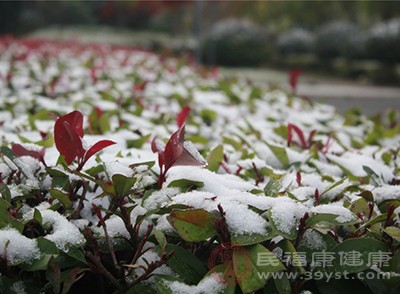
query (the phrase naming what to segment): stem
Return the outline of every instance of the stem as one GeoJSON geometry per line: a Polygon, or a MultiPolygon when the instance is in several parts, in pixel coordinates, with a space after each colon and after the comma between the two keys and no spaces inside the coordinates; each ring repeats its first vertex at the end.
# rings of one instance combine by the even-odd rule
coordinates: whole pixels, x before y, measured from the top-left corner
{"type": "Polygon", "coordinates": [[[90,260],[96,268],[97,272],[105,276],[113,285],[119,292],[123,292],[124,290],[124,288],[120,283],[105,267],[102,263],[98,255],[95,255],[91,252],[87,252],[86,255],[89,260],[90,258],[90,260]]]}

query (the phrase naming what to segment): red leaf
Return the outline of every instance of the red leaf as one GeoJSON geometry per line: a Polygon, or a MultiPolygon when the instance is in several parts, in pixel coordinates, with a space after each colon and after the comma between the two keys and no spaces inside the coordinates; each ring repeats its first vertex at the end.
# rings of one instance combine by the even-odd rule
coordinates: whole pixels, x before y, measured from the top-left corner
{"type": "Polygon", "coordinates": [[[331,146],[331,140],[333,136],[333,131],[329,136],[327,140],[327,141],[323,147],[321,151],[322,151],[323,154],[326,154],[329,150],[329,149],[331,146]]]}
{"type": "Polygon", "coordinates": [[[297,170],[296,177],[296,181],[299,187],[300,186],[301,186],[302,177],[300,172],[298,171],[297,170]]]}
{"type": "Polygon", "coordinates": [[[312,130],[310,134],[309,135],[308,139],[307,143],[308,141],[308,146],[310,146],[312,142],[314,135],[315,137],[316,131],[317,130],[312,130]]]}
{"type": "Polygon", "coordinates": [[[170,167],[172,167],[182,154],[184,151],[183,145],[184,137],[184,129],[185,129],[184,125],[176,131],[170,138],[166,145],[164,153],[165,173],[170,167]]]}
{"type": "Polygon", "coordinates": [[[182,126],[186,121],[188,115],[191,109],[190,106],[186,106],[177,114],[176,119],[177,124],[180,129],[182,126]]]}
{"type": "Polygon", "coordinates": [[[298,78],[300,76],[301,72],[301,70],[297,69],[293,69],[290,71],[289,78],[289,83],[293,92],[296,93],[298,78]]]}
{"type": "Polygon", "coordinates": [[[288,145],[289,147],[292,140],[293,132],[294,130],[298,136],[299,140],[300,138],[301,148],[302,146],[305,150],[306,149],[308,145],[307,144],[304,135],[303,131],[300,128],[293,124],[289,123],[288,126],[288,145]]]}
{"type": "Polygon", "coordinates": [[[19,144],[13,144],[11,149],[18,157],[23,156],[29,156],[35,158],[40,161],[43,162],[44,162],[44,160],[45,148],[41,148],[41,150],[39,151],[34,151],[26,149],[26,148],[19,144]]]}
{"type": "Polygon", "coordinates": [[[189,152],[184,148],[183,147],[183,151],[181,154],[174,163],[173,166],[202,166],[206,164],[206,162],[202,162],[193,157],[191,153],[189,152]]]}
{"type": "Polygon", "coordinates": [[[114,141],[108,140],[101,140],[88,149],[84,157],[83,163],[84,163],[92,156],[96,153],[105,148],[111,145],[116,144],[114,141]]]}
{"type": "Polygon", "coordinates": [[[83,116],[81,112],[77,111],[73,111],[59,118],[58,119],[58,120],[68,122],[68,123],[72,128],[77,135],[82,138],[84,134],[83,129],[83,116]]]}
{"type": "Polygon", "coordinates": [[[82,158],[85,152],[82,146],[82,142],[80,137],[71,126],[68,122],[60,118],[56,122],[54,128],[54,138],[56,147],[62,156],[63,155],[68,165],[71,164],[76,157],[82,158]]]}

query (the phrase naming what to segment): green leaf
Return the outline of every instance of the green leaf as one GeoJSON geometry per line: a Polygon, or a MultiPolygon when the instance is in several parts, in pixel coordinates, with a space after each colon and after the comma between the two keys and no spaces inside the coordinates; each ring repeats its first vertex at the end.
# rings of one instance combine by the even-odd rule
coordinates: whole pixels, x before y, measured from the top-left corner
{"type": "Polygon", "coordinates": [[[116,174],[112,176],[112,180],[115,192],[117,196],[123,197],[129,195],[131,190],[134,185],[136,181],[136,179],[135,178],[127,177],[121,174],[116,174]]]}
{"type": "Polygon", "coordinates": [[[0,198],[0,228],[2,228],[10,224],[14,219],[8,210],[8,209],[11,205],[4,199],[0,198]]]}
{"type": "Polygon", "coordinates": [[[273,238],[277,236],[270,228],[267,228],[269,232],[265,234],[250,233],[246,234],[239,234],[241,235],[235,234],[231,234],[231,243],[236,246],[244,246],[257,244],[273,238]]]}
{"type": "Polygon", "coordinates": [[[71,247],[73,248],[68,248],[70,249],[66,252],[66,256],[67,255],[72,258],[85,264],[86,264],[85,254],[82,248],[78,247],[71,247]]]}
{"type": "MultiPolygon", "coordinates": [[[[174,253],[171,258],[167,261],[167,265],[176,273],[182,278],[184,282],[191,284],[197,284],[204,276],[207,272],[207,269],[205,265],[200,259],[190,252],[180,246],[171,244],[167,244],[165,248],[165,252],[168,253],[174,250],[174,253]]],[[[157,247],[158,252],[161,253],[161,248],[157,247]]]]}
{"type": "Polygon", "coordinates": [[[161,247],[161,248],[165,248],[166,244],[167,246],[167,241],[165,236],[162,232],[158,230],[154,230],[154,234],[156,239],[157,239],[157,241],[161,247]]]}
{"type": "Polygon", "coordinates": [[[132,148],[141,149],[143,145],[147,142],[151,135],[150,134],[141,137],[137,139],[131,140],[127,140],[127,148],[132,148]]]}
{"type": "Polygon", "coordinates": [[[184,240],[190,242],[195,242],[207,240],[215,235],[216,231],[214,227],[215,217],[210,213],[203,209],[189,209],[185,210],[173,210],[167,218],[171,225],[184,240]]]}
{"type": "Polygon", "coordinates": [[[64,190],[68,190],[69,184],[70,186],[69,176],[63,172],[59,170],[56,169],[46,168],[47,173],[52,177],[52,188],[57,188],[57,187],[64,190]]]}
{"type": "Polygon", "coordinates": [[[292,290],[290,282],[286,275],[282,275],[281,277],[273,279],[277,290],[279,294],[291,294],[292,292],[292,290]]]}
{"type": "Polygon", "coordinates": [[[266,186],[264,188],[264,192],[266,196],[270,196],[274,197],[278,195],[280,188],[281,190],[281,185],[279,181],[272,179],[270,179],[266,186]]]}
{"type": "MultiPolygon", "coordinates": [[[[293,244],[293,243],[286,239],[284,239],[278,243],[278,247],[279,247],[284,251],[282,252],[288,253],[290,252],[293,259],[300,260],[300,257],[296,249],[293,244]]],[[[305,269],[300,265],[297,266],[300,272],[303,273],[305,272],[305,269]]]]}
{"type": "Polygon", "coordinates": [[[215,121],[217,117],[218,117],[217,112],[214,111],[209,109],[202,109],[200,113],[200,116],[205,124],[210,125],[215,121]]]}
{"type": "Polygon", "coordinates": [[[235,275],[241,289],[245,293],[251,293],[263,287],[271,276],[270,273],[286,269],[276,256],[267,249],[261,245],[257,244],[249,247],[242,247],[239,249],[233,250],[233,264],[235,275]]]}
{"type": "Polygon", "coordinates": [[[267,144],[267,145],[274,154],[279,161],[282,165],[282,167],[286,167],[289,166],[289,159],[285,147],[277,146],[269,144],[267,144]]]}
{"type": "Polygon", "coordinates": [[[67,209],[71,208],[72,207],[72,203],[70,199],[69,200],[69,195],[57,189],[50,189],[50,194],[52,198],[56,199],[67,209]]]}
{"type": "Polygon", "coordinates": [[[33,216],[36,221],[41,225],[42,225],[42,216],[40,212],[40,211],[35,208],[34,210],[34,214],[33,216]]]}
{"type": "Polygon", "coordinates": [[[11,202],[11,193],[7,185],[3,183],[1,183],[0,186],[0,193],[5,201],[10,202],[11,202]]]}
{"type": "Polygon", "coordinates": [[[234,147],[235,149],[236,150],[241,151],[243,148],[242,143],[235,140],[231,138],[227,137],[224,136],[223,138],[223,142],[224,144],[228,144],[234,147]]]}
{"type": "Polygon", "coordinates": [[[367,190],[365,190],[363,191],[356,196],[361,196],[363,198],[367,201],[373,202],[374,201],[374,197],[372,192],[367,190]]]}
{"type": "Polygon", "coordinates": [[[16,156],[13,151],[9,148],[5,146],[1,146],[0,149],[0,151],[1,153],[12,161],[16,158],[16,156]]]}
{"type": "Polygon", "coordinates": [[[38,237],[37,240],[38,246],[41,252],[47,254],[51,254],[58,255],[59,251],[57,247],[54,242],[50,241],[43,237],[38,237]]]}
{"type": "Polygon", "coordinates": [[[346,179],[345,177],[340,180],[336,182],[330,186],[319,195],[321,196],[332,190],[342,184],[346,179]]]}
{"type": "Polygon", "coordinates": [[[393,226],[389,226],[384,229],[384,232],[388,234],[391,237],[397,241],[399,241],[400,243],[400,229],[397,227],[393,226]]]}
{"type": "Polygon", "coordinates": [[[211,171],[212,171],[216,172],[219,168],[220,164],[223,160],[224,153],[223,152],[223,146],[221,145],[219,145],[213,149],[209,154],[207,158],[208,165],[207,168],[211,171]]]}
{"type": "Polygon", "coordinates": [[[325,267],[322,265],[316,267],[331,272],[342,272],[355,273],[363,271],[371,267],[372,266],[368,264],[369,260],[369,253],[378,253],[379,251],[389,253],[388,248],[386,244],[382,242],[375,239],[369,238],[352,238],[344,241],[333,248],[329,253],[333,253],[334,258],[332,262],[332,266],[325,265],[325,267]]]}
{"type": "Polygon", "coordinates": [[[204,183],[203,182],[195,181],[187,179],[178,179],[180,180],[175,180],[171,182],[168,186],[169,187],[175,187],[180,188],[181,192],[186,192],[200,188],[204,187],[204,183]]]}
{"type": "Polygon", "coordinates": [[[307,220],[306,223],[308,227],[313,227],[321,223],[325,223],[333,225],[354,224],[358,222],[354,216],[352,220],[343,222],[336,220],[340,216],[335,214],[321,213],[312,213],[307,220]]]}

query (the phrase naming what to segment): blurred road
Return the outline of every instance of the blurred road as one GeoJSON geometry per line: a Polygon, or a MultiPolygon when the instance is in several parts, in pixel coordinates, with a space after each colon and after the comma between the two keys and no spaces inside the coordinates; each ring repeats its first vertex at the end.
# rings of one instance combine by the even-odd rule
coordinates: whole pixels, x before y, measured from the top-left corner
{"type": "Polygon", "coordinates": [[[301,96],[306,96],[315,101],[321,102],[334,105],[341,114],[350,108],[357,107],[366,115],[372,115],[381,112],[383,112],[389,108],[393,108],[400,112],[400,87],[386,87],[353,85],[333,84],[322,83],[312,84],[299,82],[298,93],[301,96]]]}
{"type": "MultiPolygon", "coordinates": [[[[320,76],[304,75],[299,78],[298,93],[299,96],[306,96],[312,100],[329,104],[334,105],[339,112],[343,113],[350,108],[357,107],[366,115],[371,115],[382,112],[390,108],[393,108],[400,112],[400,86],[394,87],[365,85],[352,81],[320,76]]],[[[242,68],[238,69],[228,68],[222,68],[222,74],[226,76],[235,76],[248,79],[258,83],[270,83],[279,85],[288,88],[288,73],[281,71],[266,69],[250,69],[242,68]]]]}

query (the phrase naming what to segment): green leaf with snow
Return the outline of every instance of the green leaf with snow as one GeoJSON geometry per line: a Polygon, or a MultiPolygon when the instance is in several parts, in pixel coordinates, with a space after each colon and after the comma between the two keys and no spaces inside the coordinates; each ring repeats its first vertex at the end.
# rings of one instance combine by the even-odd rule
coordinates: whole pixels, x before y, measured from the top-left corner
{"type": "Polygon", "coordinates": [[[215,216],[203,209],[189,209],[185,210],[173,210],[167,218],[169,222],[172,226],[183,239],[190,242],[194,242],[203,241],[208,239],[216,235],[216,232],[214,224],[215,220],[215,216]]]}
{"type": "Polygon", "coordinates": [[[178,179],[180,180],[175,180],[170,183],[169,182],[168,188],[170,188],[174,187],[179,188],[181,192],[186,192],[198,189],[204,187],[204,183],[199,181],[195,181],[187,179],[178,179]]]}
{"type": "Polygon", "coordinates": [[[384,229],[385,234],[386,233],[395,240],[399,242],[400,242],[400,228],[393,226],[389,226],[384,229]]]}
{"type": "Polygon", "coordinates": [[[233,250],[233,265],[236,278],[243,293],[251,293],[263,287],[271,276],[271,273],[277,272],[286,268],[284,266],[276,256],[267,249],[261,245],[258,244],[247,247],[241,247],[233,250]]]}
{"type": "Polygon", "coordinates": [[[270,144],[267,144],[267,145],[272,152],[279,161],[284,168],[288,166],[289,166],[289,159],[285,147],[278,146],[270,144]]]}

